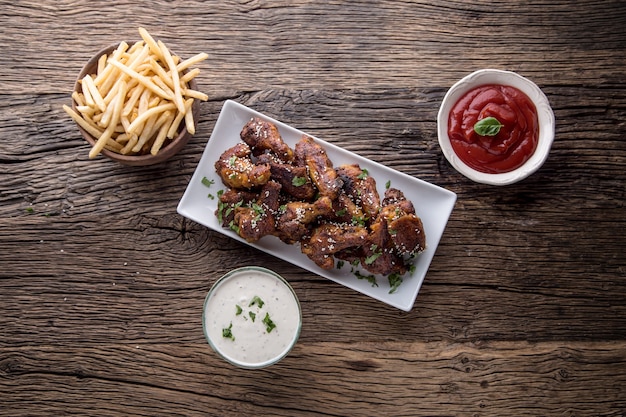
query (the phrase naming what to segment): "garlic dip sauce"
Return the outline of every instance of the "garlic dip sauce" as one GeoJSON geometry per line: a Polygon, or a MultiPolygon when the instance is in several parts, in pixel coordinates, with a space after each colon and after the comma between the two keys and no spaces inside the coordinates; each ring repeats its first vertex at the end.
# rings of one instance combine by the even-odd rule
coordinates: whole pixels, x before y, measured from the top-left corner
{"type": "Polygon", "coordinates": [[[261,368],[277,362],[287,355],[298,339],[302,320],[300,304],[295,293],[291,287],[282,277],[267,269],[259,267],[244,267],[233,270],[222,277],[213,285],[205,300],[203,315],[203,326],[205,337],[212,348],[227,361],[234,365],[245,368],[261,368]]]}

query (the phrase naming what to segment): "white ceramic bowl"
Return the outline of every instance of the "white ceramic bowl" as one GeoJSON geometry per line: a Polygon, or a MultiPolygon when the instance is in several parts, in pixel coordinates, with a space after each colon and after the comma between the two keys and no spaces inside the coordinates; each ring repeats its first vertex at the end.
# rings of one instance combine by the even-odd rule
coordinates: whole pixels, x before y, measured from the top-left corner
{"type": "Polygon", "coordinates": [[[440,146],[446,158],[457,171],[475,182],[492,185],[508,185],[519,181],[527,177],[539,169],[547,158],[554,139],[555,129],[555,118],[547,97],[535,83],[513,72],[494,69],[482,69],[468,75],[457,82],[449,89],[444,98],[438,113],[437,121],[438,125],[438,138],[440,146]],[[477,171],[461,161],[452,148],[448,134],[448,120],[451,109],[462,96],[469,91],[479,86],[488,84],[496,84],[512,86],[524,92],[534,103],[538,114],[539,130],[539,138],[537,148],[531,157],[520,167],[509,172],[494,174],[477,171]]]}

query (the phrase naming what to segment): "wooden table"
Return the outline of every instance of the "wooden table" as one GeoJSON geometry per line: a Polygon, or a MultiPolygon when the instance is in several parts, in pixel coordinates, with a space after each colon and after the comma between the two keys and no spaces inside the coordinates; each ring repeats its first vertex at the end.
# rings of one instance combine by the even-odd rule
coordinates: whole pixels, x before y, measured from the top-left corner
{"type": "Polygon", "coordinates": [[[626,3],[619,1],[390,1],[352,2],[282,1],[183,2],[33,1],[3,2],[0,12],[0,42],[3,54],[0,90],[0,416],[122,415],[433,416],[626,416],[626,141],[626,3]],[[226,99],[231,99],[372,160],[458,193],[458,200],[413,309],[406,313],[221,235],[178,215],[176,209],[226,99]],[[143,26],[183,57],[206,51],[211,58],[200,66],[199,89],[211,96],[202,106],[198,132],[181,153],[163,164],[141,168],[123,166],[104,158],[88,160],[88,147],[60,106],[69,104],[72,85],[85,60],[104,46],[124,40],[138,40],[137,27],[143,26]],[[457,173],[443,157],[436,139],[436,113],[446,91],[455,81],[475,70],[488,67],[512,70],[535,81],[548,97],[556,115],[556,138],[549,159],[535,175],[515,185],[498,187],[476,184],[457,173]],[[304,322],[300,339],[292,353],[278,364],[260,371],[237,370],[217,357],[205,342],[200,322],[203,300],[213,282],[231,268],[253,264],[269,267],[289,280],[301,300],[304,322]]]}

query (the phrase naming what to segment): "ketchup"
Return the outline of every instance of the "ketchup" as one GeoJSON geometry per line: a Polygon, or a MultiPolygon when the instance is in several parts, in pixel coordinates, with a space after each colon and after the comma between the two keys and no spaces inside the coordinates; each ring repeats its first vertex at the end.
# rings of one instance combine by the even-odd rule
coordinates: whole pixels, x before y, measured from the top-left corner
{"type": "Polygon", "coordinates": [[[536,107],[527,95],[515,87],[500,85],[484,85],[471,90],[461,97],[453,107],[449,115],[448,132],[452,147],[457,156],[467,165],[478,171],[486,173],[502,173],[512,171],[524,164],[532,155],[537,147],[539,130],[539,125],[536,107]],[[474,125],[479,121],[488,117],[494,117],[503,125],[495,136],[482,136],[475,132],[474,125]]]}

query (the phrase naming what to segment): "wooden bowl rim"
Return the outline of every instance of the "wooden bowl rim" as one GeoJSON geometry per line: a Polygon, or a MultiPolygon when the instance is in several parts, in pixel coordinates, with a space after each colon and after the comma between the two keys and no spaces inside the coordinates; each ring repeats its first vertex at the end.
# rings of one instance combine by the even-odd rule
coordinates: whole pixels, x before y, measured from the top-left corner
{"type": "MultiPolygon", "coordinates": [[[[170,158],[176,154],[185,146],[192,136],[188,131],[185,125],[182,124],[183,128],[175,138],[168,143],[155,155],[150,154],[140,155],[123,155],[104,148],[101,152],[102,155],[126,165],[137,166],[153,165],[164,161],[170,158]]],[[[76,78],[73,91],[82,91],[82,87],[80,81],[88,74],[94,74],[101,56],[105,54],[109,54],[119,47],[120,42],[106,47],[100,50],[87,61],[76,78]]],[[[93,147],[97,140],[92,135],[77,124],[78,129],[85,140],[93,147]]],[[[199,106],[199,100],[195,98],[192,107],[192,111],[194,118],[194,123],[197,127],[198,122],[199,106]]],[[[190,88],[196,90],[197,86],[196,80],[192,79],[189,83],[190,88]]],[[[72,108],[76,111],[77,103],[72,98],[72,108]]],[[[183,74],[189,71],[184,69],[183,74]]]]}

